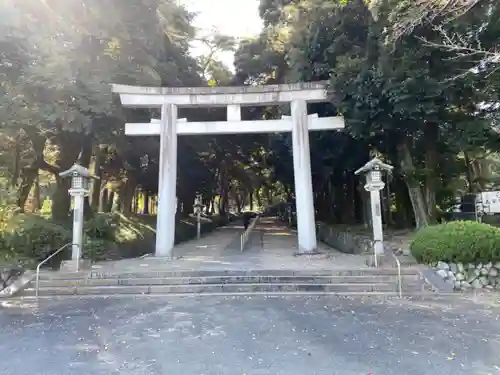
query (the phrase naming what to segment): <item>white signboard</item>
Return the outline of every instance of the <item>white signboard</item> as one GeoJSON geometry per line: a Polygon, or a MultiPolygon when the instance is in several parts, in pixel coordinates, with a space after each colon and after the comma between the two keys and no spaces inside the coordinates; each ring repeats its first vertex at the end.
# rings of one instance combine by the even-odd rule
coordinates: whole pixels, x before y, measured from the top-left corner
{"type": "Polygon", "coordinates": [[[483,209],[484,207],[484,212],[488,214],[500,213],[500,191],[491,191],[489,192],[483,192],[479,194],[478,194],[482,203],[483,209]]]}

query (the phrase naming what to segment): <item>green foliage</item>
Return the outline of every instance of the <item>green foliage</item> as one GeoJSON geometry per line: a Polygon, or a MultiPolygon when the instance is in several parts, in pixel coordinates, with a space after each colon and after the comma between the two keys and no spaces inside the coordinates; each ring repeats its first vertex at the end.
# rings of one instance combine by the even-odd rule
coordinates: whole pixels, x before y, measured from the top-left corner
{"type": "MultiPolygon", "coordinates": [[[[56,224],[45,218],[35,215],[15,215],[3,231],[0,233],[3,247],[2,252],[18,255],[21,258],[28,258],[37,261],[41,261],[62,246],[71,242],[71,231],[66,227],[56,224]]],[[[58,259],[62,259],[63,254],[58,259]]]]}
{"type": "MultiPolygon", "coordinates": [[[[118,213],[112,214],[97,214],[85,223],[83,258],[95,261],[117,259],[129,257],[136,257],[152,251],[154,247],[155,233],[155,217],[127,217],[118,213]]],[[[23,214],[11,217],[0,232],[0,261],[18,262],[22,260],[31,266],[44,259],[62,246],[71,243],[72,239],[71,227],[56,224],[49,218],[31,214],[23,214]]],[[[196,234],[196,226],[193,220],[187,220],[176,223],[176,243],[181,242],[194,238],[196,234]]],[[[214,216],[213,220],[207,219],[202,224],[202,232],[207,233],[222,225],[227,224],[227,219],[214,216]]],[[[57,267],[61,260],[69,258],[72,249],[68,246],[68,250],[55,257],[48,265],[57,267]]]]}
{"type": "Polygon", "coordinates": [[[418,262],[426,264],[432,264],[439,261],[459,263],[483,263],[500,261],[500,229],[487,224],[470,221],[455,221],[427,227],[420,230],[416,235],[410,247],[411,252],[418,262]]]}

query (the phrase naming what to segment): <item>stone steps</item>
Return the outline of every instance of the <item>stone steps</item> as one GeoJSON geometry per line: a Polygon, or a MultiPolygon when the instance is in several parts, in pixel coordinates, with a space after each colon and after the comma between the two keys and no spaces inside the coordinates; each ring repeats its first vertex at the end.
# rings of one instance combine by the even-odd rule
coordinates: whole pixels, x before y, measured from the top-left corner
{"type": "MultiPolygon", "coordinates": [[[[97,286],[48,287],[40,288],[39,295],[43,296],[52,295],[140,295],[198,294],[211,293],[241,294],[264,293],[298,292],[341,293],[349,293],[394,292],[394,285],[391,283],[345,283],[335,284],[331,283],[327,284],[291,283],[246,283],[242,284],[192,284],[170,285],[145,285],[97,286]]],[[[26,296],[34,296],[35,291],[34,288],[27,288],[22,295],[26,296]]]]}
{"type": "MultiPolygon", "coordinates": [[[[302,270],[196,270],[155,270],[147,269],[130,272],[123,272],[98,270],[76,273],[43,271],[40,275],[39,290],[39,297],[50,298],[61,296],[117,296],[121,295],[138,296],[156,296],[169,295],[173,296],[200,295],[325,295],[364,295],[393,296],[397,295],[397,270],[389,268],[362,268],[364,269],[302,270]]],[[[430,294],[423,286],[418,269],[402,268],[403,293],[407,295],[419,295],[430,294]]],[[[35,281],[30,287],[23,291],[20,297],[31,298],[35,296],[35,281]]]]}
{"type": "MultiPolygon", "coordinates": [[[[216,276],[194,277],[158,277],[145,275],[144,277],[94,278],[52,279],[44,278],[40,279],[39,287],[50,287],[93,286],[133,286],[156,285],[182,285],[205,284],[235,284],[248,283],[252,284],[263,283],[296,283],[319,284],[331,284],[350,283],[355,284],[362,283],[381,283],[394,282],[394,276],[388,275],[337,276],[276,276],[272,275],[262,276],[216,276]]],[[[405,275],[403,278],[404,282],[418,282],[418,276],[414,275],[405,275]]]]}

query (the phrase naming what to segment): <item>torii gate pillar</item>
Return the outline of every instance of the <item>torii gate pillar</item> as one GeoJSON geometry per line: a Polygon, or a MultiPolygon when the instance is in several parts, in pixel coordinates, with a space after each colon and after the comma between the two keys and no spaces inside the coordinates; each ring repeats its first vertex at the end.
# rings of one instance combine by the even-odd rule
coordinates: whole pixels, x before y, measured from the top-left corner
{"type": "Polygon", "coordinates": [[[155,252],[155,256],[166,257],[172,257],[175,240],[175,228],[176,206],[177,200],[176,196],[177,164],[177,106],[174,104],[164,104],[161,108],[160,137],[159,184],[156,239],[155,252]]]}
{"type": "Polygon", "coordinates": [[[310,149],[307,106],[306,100],[294,100],[291,103],[293,160],[296,203],[297,217],[298,241],[299,253],[307,253],[314,252],[317,247],[316,231],[313,196],[311,168],[310,161],[310,149]]]}

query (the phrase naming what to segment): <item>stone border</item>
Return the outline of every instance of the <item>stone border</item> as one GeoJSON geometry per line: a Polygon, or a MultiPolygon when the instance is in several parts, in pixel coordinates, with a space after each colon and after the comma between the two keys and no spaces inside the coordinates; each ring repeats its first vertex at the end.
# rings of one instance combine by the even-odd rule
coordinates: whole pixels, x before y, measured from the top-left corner
{"type": "Polygon", "coordinates": [[[456,290],[480,289],[484,288],[491,289],[500,289],[500,262],[493,263],[491,262],[485,264],[481,263],[475,264],[471,263],[467,264],[459,263],[448,263],[441,261],[431,266],[434,272],[442,281],[443,281],[456,290]]]}
{"type": "Polygon", "coordinates": [[[317,238],[326,244],[342,252],[350,254],[372,254],[372,241],[364,239],[358,238],[352,233],[345,231],[340,231],[334,230],[334,228],[326,223],[318,222],[316,226],[317,238]]]}

